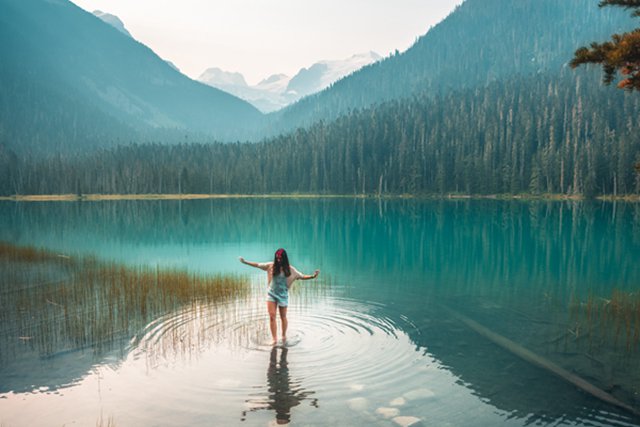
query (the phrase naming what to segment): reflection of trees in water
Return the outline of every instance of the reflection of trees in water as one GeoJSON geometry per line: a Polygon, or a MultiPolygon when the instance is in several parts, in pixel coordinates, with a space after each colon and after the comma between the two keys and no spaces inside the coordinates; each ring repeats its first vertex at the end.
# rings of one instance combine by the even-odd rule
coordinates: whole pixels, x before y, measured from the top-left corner
{"type": "Polygon", "coordinates": [[[626,284],[640,280],[635,261],[640,255],[640,205],[629,203],[461,200],[269,199],[216,199],[185,201],[130,201],[39,204],[0,204],[0,215],[3,219],[0,240],[47,240],[58,242],[95,241],[105,245],[149,245],[184,244],[191,245],[246,244],[250,242],[276,242],[316,263],[331,265],[332,271],[379,277],[381,269],[395,280],[427,281],[434,286],[446,282],[448,290],[455,286],[460,292],[491,284],[501,286],[506,279],[511,283],[526,282],[563,292],[568,284],[582,290],[587,285],[609,289],[612,283],[622,289],[625,284],[617,283],[624,271],[626,284]],[[282,235],[294,237],[282,241],[282,235]],[[315,242],[307,248],[303,242],[315,242]]]}
{"type": "MultiPolygon", "coordinates": [[[[46,239],[73,242],[72,236],[119,245],[134,243],[150,247],[169,243],[206,244],[219,249],[222,245],[280,241],[283,235],[293,236],[281,244],[330,272],[340,285],[348,283],[355,273],[358,277],[348,295],[370,301],[407,303],[403,314],[417,326],[406,331],[418,345],[427,348],[466,381],[475,385],[479,395],[490,396],[497,406],[527,414],[532,405],[515,399],[535,395],[556,399],[554,393],[531,393],[533,381],[524,381],[521,388],[507,387],[495,377],[525,379],[520,362],[469,353],[480,349],[494,356],[473,334],[461,327],[452,331],[443,321],[444,336],[437,335],[439,318],[430,318],[424,306],[445,300],[472,319],[582,375],[598,377],[593,381],[617,394],[633,372],[638,372],[638,356],[608,345],[594,348],[592,337],[575,328],[577,320],[569,318],[572,303],[589,315],[589,300],[611,299],[613,285],[621,291],[636,291],[640,278],[637,262],[640,256],[640,205],[630,203],[462,200],[376,200],[354,199],[276,200],[247,199],[243,200],[168,201],[37,204],[0,204],[0,239],[46,239]]],[[[626,346],[625,329],[621,329],[619,346],[626,346]]]]}
{"type": "MultiPolygon", "coordinates": [[[[300,404],[304,400],[309,399],[312,406],[318,408],[318,399],[308,397],[315,392],[305,390],[300,386],[300,381],[292,380],[290,375],[287,358],[288,350],[286,347],[280,349],[280,356],[278,359],[278,347],[273,347],[270,354],[269,365],[267,372],[267,385],[265,394],[247,400],[251,412],[262,410],[271,410],[275,411],[277,424],[288,424],[291,420],[291,409],[300,404]]],[[[246,419],[247,411],[243,411],[242,421],[246,419]]]]}

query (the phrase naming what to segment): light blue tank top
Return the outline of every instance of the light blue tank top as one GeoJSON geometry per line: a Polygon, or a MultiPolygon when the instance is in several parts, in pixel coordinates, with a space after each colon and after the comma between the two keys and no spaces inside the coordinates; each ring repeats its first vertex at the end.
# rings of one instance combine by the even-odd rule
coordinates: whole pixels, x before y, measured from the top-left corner
{"type": "Polygon", "coordinates": [[[278,276],[273,276],[272,279],[269,291],[273,293],[274,295],[279,296],[283,296],[283,297],[288,295],[287,278],[282,271],[278,276]]]}

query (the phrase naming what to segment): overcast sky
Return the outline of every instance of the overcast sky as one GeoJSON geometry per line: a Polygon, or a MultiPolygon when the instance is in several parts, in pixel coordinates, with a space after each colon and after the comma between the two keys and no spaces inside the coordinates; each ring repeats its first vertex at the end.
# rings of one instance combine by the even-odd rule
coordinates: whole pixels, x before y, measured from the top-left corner
{"type": "Polygon", "coordinates": [[[206,68],[215,67],[242,73],[249,84],[253,84],[273,74],[284,73],[293,76],[299,69],[324,59],[344,59],[354,54],[370,51],[386,56],[396,49],[404,51],[421,35],[449,14],[463,0],[180,0],[71,0],[88,11],[99,10],[116,15],[122,20],[133,37],[150,47],[163,58],[171,61],[190,77],[197,78],[206,68]]]}

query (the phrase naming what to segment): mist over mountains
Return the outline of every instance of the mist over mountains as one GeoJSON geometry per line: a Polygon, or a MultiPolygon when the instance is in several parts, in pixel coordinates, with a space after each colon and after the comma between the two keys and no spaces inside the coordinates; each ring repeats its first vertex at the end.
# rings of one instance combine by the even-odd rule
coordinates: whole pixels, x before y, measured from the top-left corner
{"type": "MultiPolygon", "coordinates": [[[[17,158],[35,153],[64,153],[140,145],[146,146],[123,156],[107,154],[122,165],[108,171],[111,183],[122,182],[126,162],[134,162],[127,176],[141,172],[149,161],[149,180],[161,166],[165,174],[160,189],[140,178],[135,186],[100,186],[99,191],[166,191],[170,188],[194,191],[312,191],[316,192],[409,191],[522,191],[597,192],[635,189],[631,163],[639,156],[636,142],[626,141],[636,128],[622,118],[637,115],[635,98],[599,86],[600,70],[570,71],[566,65],[576,48],[638,26],[622,9],[597,7],[597,3],[580,0],[467,0],[408,49],[351,72],[349,67],[360,60],[318,62],[293,76],[274,75],[250,87],[242,75],[211,68],[201,78],[236,93],[237,97],[183,76],[144,45],[65,0],[0,0],[0,35],[3,47],[0,53],[0,163],[6,162],[8,174],[18,173],[17,158]],[[287,177],[273,183],[279,168],[268,172],[268,163],[282,150],[292,153],[287,177]],[[267,115],[240,98],[251,99],[264,111],[291,100],[267,99],[264,94],[299,96],[321,89],[267,115]],[[227,149],[214,144],[203,154],[190,148],[193,143],[208,144],[232,142],[227,149]],[[220,168],[196,179],[191,167],[220,168]],[[611,141],[623,137],[624,157],[614,152],[611,141]],[[249,170],[254,180],[268,179],[270,185],[249,186],[249,170]],[[585,104],[598,99],[589,119],[584,118],[585,104]],[[158,158],[159,144],[179,147],[158,158]],[[252,144],[235,144],[244,141],[260,141],[261,152],[252,144]],[[590,155],[575,162],[584,147],[590,155]],[[511,177],[507,184],[492,171],[511,177]],[[494,182],[480,188],[469,182],[494,182]],[[328,167],[329,162],[339,167],[339,175],[328,167]],[[342,73],[351,73],[332,83],[327,83],[342,73]],[[301,186],[285,186],[290,179],[301,186]],[[216,152],[225,160],[208,157],[216,152]],[[189,188],[183,178],[191,176],[189,188]],[[340,175],[340,186],[332,181],[340,175]]],[[[16,184],[55,168],[41,165],[27,174],[23,169],[3,191],[56,191],[56,178],[16,184]]],[[[111,164],[101,151],[91,162],[98,165],[111,164]]],[[[65,172],[79,167],[72,158],[64,165],[65,172]]],[[[82,178],[65,178],[67,190],[82,178]]]]}
{"type": "Polygon", "coordinates": [[[306,96],[322,91],[335,82],[365,66],[380,60],[381,56],[374,52],[357,54],[342,60],[326,60],[315,63],[307,68],[302,68],[293,78],[283,74],[275,74],[264,79],[255,85],[248,85],[241,73],[233,72],[227,72],[216,67],[205,70],[197,80],[230,93],[251,103],[265,113],[276,111],[306,96]]]}
{"type": "Polygon", "coordinates": [[[224,140],[236,138],[260,120],[261,114],[251,105],[224,92],[192,80],[177,71],[156,55],[152,50],[66,0],[0,0],[0,39],[2,43],[0,54],[0,77],[2,84],[0,107],[2,122],[2,145],[14,151],[52,152],[63,150],[82,150],[119,144],[152,140],[176,141],[187,132],[224,140]]]}
{"type": "Polygon", "coordinates": [[[304,99],[292,106],[276,113],[270,125],[275,134],[323,120],[332,120],[355,109],[365,108],[391,100],[408,98],[425,93],[434,96],[465,88],[484,87],[493,82],[516,77],[525,79],[544,72],[559,73],[567,64],[577,47],[587,45],[593,41],[607,39],[613,33],[632,29],[638,25],[625,11],[616,8],[599,8],[597,2],[574,0],[524,0],[520,1],[498,0],[466,0],[440,23],[432,28],[404,53],[397,54],[363,68],[352,75],[335,83],[330,89],[304,99]]]}
{"type": "MultiPolygon", "coordinates": [[[[325,60],[317,62],[306,68],[302,68],[292,77],[282,74],[274,74],[253,85],[248,85],[243,75],[238,72],[229,72],[216,67],[209,68],[202,73],[197,80],[210,86],[217,88],[247,101],[264,113],[276,111],[306,96],[322,91],[333,83],[365,66],[382,59],[380,55],[372,51],[355,55],[341,60],[325,60]]],[[[127,36],[132,37],[119,17],[96,9],[93,14],[127,36]]],[[[165,61],[173,68],[178,71],[178,67],[170,61],[165,61]]]]}

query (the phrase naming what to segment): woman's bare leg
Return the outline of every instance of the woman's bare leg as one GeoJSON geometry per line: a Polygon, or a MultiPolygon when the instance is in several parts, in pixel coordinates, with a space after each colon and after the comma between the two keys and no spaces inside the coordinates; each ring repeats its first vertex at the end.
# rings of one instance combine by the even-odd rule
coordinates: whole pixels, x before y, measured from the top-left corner
{"type": "Polygon", "coordinates": [[[276,302],[267,301],[267,306],[269,317],[269,324],[272,337],[272,345],[275,345],[277,342],[277,334],[276,311],[277,306],[276,302]]]}
{"type": "Polygon", "coordinates": [[[287,307],[279,307],[280,316],[282,325],[282,334],[283,344],[285,343],[286,339],[286,334],[288,325],[287,314],[287,307]]]}

